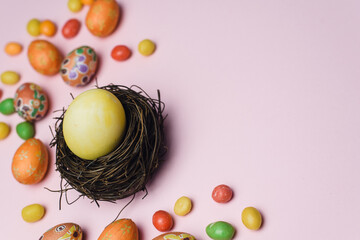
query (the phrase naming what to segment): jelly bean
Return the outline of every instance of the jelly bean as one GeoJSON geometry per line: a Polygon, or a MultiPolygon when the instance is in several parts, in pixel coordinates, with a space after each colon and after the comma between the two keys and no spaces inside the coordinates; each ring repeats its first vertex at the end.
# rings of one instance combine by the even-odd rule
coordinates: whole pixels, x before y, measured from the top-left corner
{"type": "Polygon", "coordinates": [[[16,84],[20,79],[20,75],[17,73],[13,71],[6,71],[2,73],[0,78],[1,78],[2,83],[10,85],[16,84]]]}
{"type": "Polygon", "coordinates": [[[261,227],[262,221],[262,217],[260,213],[256,208],[252,207],[246,207],[242,212],[242,221],[245,226],[249,229],[253,230],[257,230],[261,227]]]}
{"type": "Polygon", "coordinates": [[[230,201],[232,197],[233,193],[230,187],[226,185],[222,184],[217,186],[213,189],[212,196],[213,200],[219,203],[225,203],[230,201]]]}
{"type": "Polygon", "coordinates": [[[10,129],[9,125],[3,122],[0,122],[0,140],[2,140],[6,138],[9,134],[10,133],[10,129]]]}
{"type": "Polygon", "coordinates": [[[40,32],[46,36],[50,37],[55,35],[56,31],[56,27],[54,23],[53,22],[49,20],[44,20],[46,21],[41,22],[40,27],[40,32]]]}
{"type": "Polygon", "coordinates": [[[111,57],[115,60],[119,61],[123,61],[128,59],[130,57],[131,53],[130,49],[126,46],[122,45],[118,45],[114,47],[111,53],[111,57]]]}
{"type": "Polygon", "coordinates": [[[16,127],[16,131],[19,137],[23,139],[24,140],[28,140],[26,139],[33,138],[35,134],[35,132],[34,125],[32,123],[25,121],[26,122],[19,123],[16,127]]]}
{"type": "Polygon", "coordinates": [[[152,55],[155,50],[155,46],[154,42],[150,41],[152,40],[146,39],[144,40],[142,40],[138,45],[138,50],[142,55],[147,56],[152,55]]]}
{"type": "Polygon", "coordinates": [[[226,222],[222,221],[218,221],[210,224],[206,227],[206,232],[208,236],[212,239],[217,240],[229,240],[233,238],[235,231],[234,227],[230,224],[226,222]]]}
{"type": "Polygon", "coordinates": [[[16,42],[8,42],[10,43],[6,44],[5,49],[4,49],[7,54],[12,56],[20,54],[22,50],[22,45],[16,42]]]}
{"type": "Polygon", "coordinates": [[[27,31],[30,35],[35,37],[40,35],[41,34],[40,30],[40,26],[41,22],[37,19],[33,18],[35,19],[32,19],[28,22],[27,27],[27,31]]]}
{"type": "Polygon", "coordinates": [[[74,12],[78,12],[82,9],[83,5],[81,1],[82,0],[68,0],[68,3],[67,4],[70,11],[74,12]]]}
{"type": "Polygon", "coordinates": [[[78,33],[81,25],[79,20],[75,19],[69,19],[64,25],[62,29],[62,35],[66,38],[71,38],[75,37],[78,33]]]}
{"type": "Polygon", "coordinates": [[[0,101],[0,112],[5,115],[9,115],[15,112],[14,101],[14,99],[12,98],[6,98],[8,99],[4,99],[1,103],[0,101]]]}
{"type": "Polygon", "coordinates": [[[45,209],[42,205],[38,204],[32,204],[27,206],[22,209],[22,217],[24,221],[29,222],[34,222],[38,221],[43,218],[43,217],[45,213],[45,209]]]}
{"type": "Polygon", "coordinates": [[[175,214],[180,216],[184,216],[190,212],[192,207],[192,203],[190,199],[191,198],[185,197],[187,196],[182,196],[177,200],[175,204],[174,209],[175,214]]]}
{"type": "Polygon", "coordinates": [[[162,210],[158,210],[160,211],[155,212],[152,219],[152,222],[155,228],[160,231],[164,232],[168,231],[172,228],[173,224],[173,220],[171,216],[168,212],[162,210]]]}

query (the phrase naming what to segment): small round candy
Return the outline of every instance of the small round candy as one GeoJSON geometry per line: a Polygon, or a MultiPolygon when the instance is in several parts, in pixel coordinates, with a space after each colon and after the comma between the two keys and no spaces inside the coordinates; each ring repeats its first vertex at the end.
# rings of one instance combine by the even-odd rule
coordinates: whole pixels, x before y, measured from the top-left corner
{"type": "Polygon", "coordinates": [[[173,224],[173,220],[171,216],[168,212],[162,210],[158,210],[160,211],[155,212],[152,219],[152,222],[155,228],[159,231],[164,232],[168,231],[172,228],[173,224]]]}
{"type": "Polygon", "coordinates": [[[115,60],[119,61],[123,61],[128,59],[130,57],[131,53],[130,49],[126,46],[124,45],[118,45],[114,47],[111,53],[111,57],[115,60]]]}
{"type": "Polygon", "coordinates": [[[32,204],[27,206],[22,209],[22,216],[23,220],[30,223],[38,221],[43,218],[43,217],[45,213],[45,209],[42,205],[38,204],[32,204]]]}
{"type": "Polygon", "coordinates": [[[226,185],[222,184],[214,188],[213,193],[212,191],[212,196],[213,200],[219,203],[225,203],[230,201],[232,197],[233,193],[230,187],[226,185]]]}
{"type": "Polygon", "coordinates": [[[9,134],[10,133],[10,129],[9,125],[3,122],[0,122],[0,140],[2,140],[6,138],[9,134]]]}
{"type": "Polygon", "coordinates": [[[82,9],[83,5],[81,1],[82,0],[68,0],[68,3],[67,4],[70,11],[74,12],[78,12],[82,9]]]}
{"type": "Polygon", "coordinates": [[[37,19],[33,18],[35,19],[32,19],[28,22],[27,27],[27,31],[30,35],[35,37],[40,35],[41,34],[40,30],[40,26],[41,22],[37,19]]]}
{"type": "Polygon", "coordinates": [[[40,32],[44,35],[49,37],[54,36],[56,32],[56,28],[55,24],[51,21],[50,20],[46,20],[42,22],[41,21],[40,28],[40,32]]]}
{"type": "Polygon", "coordinates": [[[31,123],[27,121],[20,123],[16,126],[16,131],[19,137],[23,139],[24,140],[26,140],[34,137],[35,133],[34,125],[31,123]]]}
{"type": "Polygon", "coordinates": [[[13,85],[17,83],[20,79],[20,75],[17,73],[13,71],[6,71],[1,74],[1,82],[8,85],[13,85]]]}
{"type": "Polygon", "coordinates": [[[262,217],[260,213],[256,208],[252,207],[246,207],[242,212],[242,221],[245,226],[249,229],[253,230],[257,230],[261,227],[262,221],[262,217]]]}
{"type": "Polygon", "coordinates": [[[75,19],[69,19],[64,25],[62,29],[62,35],[66,38],[71,38],[75,37],[78,33],[81,25],[79,20],[75,19]]]}
{"type": "Polygon", "coordinates": [[[22,45],[16,42],[10,42],[8,43],[7,43],[4,49],[5,53],[6,53],[11,56],[17,55],[21,53],[22,49],[22,45]]]}
{"type": "Polygon", "coordinates": [[[146,39],[144,40],[142,40],[138,45],[138,50],[142,55],[147,56],[152,55],[155,50],[155,46],[154,42],[150,41],[152,40],[146,39]]]}
{"type": "Polygon", "coordinates": [[[81,0],[82,4],[86,5],[90,5],[95,1],[93,0],[81,0]]]}
{"type": "Polygon", "coordinates": [[[192,203],[189,197],[183,196],[178,199],[175,204],[174,209],[175,214],[180,216],[184,216],[190,212],[192,207],[192,203]]]}
{"type": "Polygon", "coordinates": [[[12,98],[6,98],[8,99],[4,99],[1,103],[0,101],[0,112],[5,115],[9,115],[15,112],[14,99],[12,98]]]}

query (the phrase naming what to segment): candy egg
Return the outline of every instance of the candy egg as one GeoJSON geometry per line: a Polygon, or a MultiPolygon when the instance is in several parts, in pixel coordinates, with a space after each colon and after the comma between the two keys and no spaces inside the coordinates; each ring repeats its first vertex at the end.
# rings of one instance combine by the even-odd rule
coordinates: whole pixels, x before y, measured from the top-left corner
{"type": "Polygon", "coordinates": [[[5,115],[9,115],[15,112],[14,101],[14,99],[12,98],[6,98],[8,99],[4,99],[0,104],[0,112],[5,115]]]}
{"type": "Polygon", "coordinates": [[[6,138],[9,134],[10,133],[10,129],[9,125],[4,122],[0,122],[0,140],[2,140],[6,138]]]}
{"type": "Polygon", "coordinates": [[[173,226],[173,220],[170,214],[167,212],[163,210],[159,210],[153,214],[152,221],[153,224],[156,229],[163,232],[170,231],[173,226]]]}
{"type": "Polygon", "coordinates": [[[138,45],[138,50],[142,55],[147,56],[152,55],[155,50],[156,47],[154,42],[148,39],[143,39],[138,45]]]}
{"type": "Polygon", "coordinates": [[[257,230],[261,227],[262,221],[262,217],[260,213],[256,208],[252,207],[246,207],[242,212],[242,221],[245,226],[249,229],[253,230],[257,230]]]}
{"type": "Polygon", "coordinates": [[[28,23],[26,29],[27,27],[27,31],[30,35],[35,37],[40,35],[41,34],[40,29],[41,22],[37,19],[33,18],[35,19],[31,19],[28,23]]]}
{"type": "Polygon", "coordinates": [[[44,75],[53,75],[59,72],[61,65],[62,57],[58,49],[51,43],[45,40],[35,40],[30,43],[28,50],[28,58],[32,67],[38,72],[44,75]]]}
{"type": "Polygon", "coordinates": [[[180,232],[167,232],[169,233],[162,234],[152,239],[153,240],[196,240],[195,237],[188,233],[180,232]]]}
{"type": "Polygon", "coordinates": [[[33,138],[35,134],[35,132],[34,125],[32,123],[25,121],[26,122],[19,123],[16,127],[16,131],[19,137],[23,139],[24,140],[28,140],[26,139],[33,138]]]}
{"type": "Polygon", "coordinates": [[[56,26],[52,21],[48,20],[43,20],[45,21],[41,22],[40,26],[40,30],[41,34],[42,34],[46,36],[51,37],[55,35],[57,28],[56,30],[56,26]]]}
{"type": "Polygon", "coordinates": [[[109,240],[113,239],[114,240],[118,239],[119,240],[138,240],[139,238],[138,229],[135,223],[130,219],[120,219],[108,225],[103,231],[99,237],[98,240],[108,239],[109,240]]]}
{"type": "Polygon", "coordinates": [[[21,53],[22,49],[22,45],[16,42],[11,42],[7,44],[6,43],[5,49],[4,49],[7,54],[11,56],[17,55],[21,53]]]}
{"type": "Polygon", "coordinates": [[[39,239],[40,240],[58,240],[62,239],[71,240],[82,240],[83,235],[81,227],[77,224],[73,223],[63,223],[55,226],[50,229],[43,234],[39,239]]]}
{"type": "Polygon", "coordinates": [[[17,83],[20,79],[20,75],[17,73],[13,71],[6,71],[1,74],[1,79],[2,83],[9,85],[13,85],[17,83]]]}
{"type": "Polygon", "coordinates": [[[46,115],[48,108],[49,103],[48,98],[45,92],[41,88],[41,87],[33,83],[24,83],[16,90],[14,101],[15,109],[21,117],[28,121],[34,121],[42,119],[46,115]]]}
{"type": "Polygon", "coordinates": [[[42,205],[38,204],[32,204],[27,206],[22,209],[22,217],[24,221],[29,222],[34,222],[39,221],[43,217],[45,213],[45,209],[42,205]]]}
{"type": "Polygon", "coordinates": [[[175,214],[180,216],[184,216],[190,212],[192,207],[192,203],[189,197],[183,196],[184,197],[180,197],[176,202],[174,206],[174,212],[175,214]]]}
{"type": "Polygon", "coordinates": [[[64,25],[62,29],[62,35],[66,38],[72,38],[76,36],[80,30],[81,24],[79,20],[72,18],[74,19],[69,19],[64,25]]]}
{"type": "Polygon", "coordinates": [[[235,231],[234,227],[230,224],[226,222],[222,221],[218,221],[210,224],[206,227],[206,232],[209,237],[214,240],[229,240],[233,238],[235,231]]]}
{"type": "Polygon", "coordinates": [[[222,184],[217,186],[213,189],[212,196],[213,200],[219,203],[226,203],[230,201],[232,197],[233,193],[231,188],[229,186],[222,184]]]}
{"type": "Polygon", "coordinates": [[[114,31],[118,24],[120,14],[120,10],[118,5],[115,0],[97,0],[91,5],[86,17],[86,25],[90,32],[94,35],[100,37],[105,37],[109,35],[114,31]]]}
{"type": "Polygon", "coordinates": [[[62,63],[60,72],[62,77],[65,82],[71,86],[82,86],[88,84],[94,76],[96,72],[98,64],[98,59],[95,51],[90,47],[86,46],[82,46],[70,52],[66,57],[62,63]]]}
{"type": "Polygon", "coordinates": [[[40,182],[44,177],[47,170],[48,164],[48,153],[46,148],[43,143],[39,139],[32,138],[25,141],[17,150],[14,155],[12,163],[12,173],[15,179],[19,182],[23,184],[34,184],[40,182]]]}

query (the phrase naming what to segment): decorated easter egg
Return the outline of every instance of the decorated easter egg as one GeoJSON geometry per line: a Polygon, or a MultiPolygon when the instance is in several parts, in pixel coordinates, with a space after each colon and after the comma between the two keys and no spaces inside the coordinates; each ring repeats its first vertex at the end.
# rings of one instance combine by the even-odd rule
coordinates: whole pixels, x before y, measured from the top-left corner
{"type": "Polygon", "coordinates": [[[12,173],[15,179],[19,182],[23,184],[34,184],[39,182],[42,180],[46,173],[48,165],[48,152],[46,148],[43,143],[39,140],[35,138],[30,138],[23,143],[17,150],[14,155],[12,163],[12,173]]]}
{"type": "Polygon", "coordinates": [[[195,240],[195,237],[190,234],[182,232],[167,232],[169,233],[162,234],[152,239],[155,240],[195,240]]]}
{"type": "Polygon", "coordinates": [[[91,81],[96,72],[98,64],[98,59],[95,51],[90,47],[86,46],[82,46],[70,52],[63,61],[61,67],[60,73],[64,81],[71,86],[81,86],[85,85],[91,81]]]}
{"type": "Polygon", "coordinates": [[[49,103],[48,98],[46,94],[41,87],[33,83],[23,83],[17,90],[15,94],[14,101],[15,109],[21,117],[28,121],[34,121],[42,119],[46,115],[48,108],[49,103]]]}
{"type": "Polygon", "coordinates": [[[61,54],[57,48],[51,43],[45,40],[35,40],[30,43],[28,50],[28,58],[31,65],[36,71],[44,75],[53,75],[59,72],[61,66],[62,58],[61,54]]]}
{"type": "Polygon", "coordinates": [[[102,239],[111,240],[120,240],[118,239],[125,240],[137,240],[139,239],[138,235],[138,229],[135,223],[130,219],[120,219],[108,225],[103,231],[99,237],[98,240],[104,240],[102,239]]]}
{"type": "Polygon", "coordinates": [[[43,234],[39,239],[40,240],[62,240],[60,239],[67,240],[82,240],[83,235],[82,230],[80,226],[74,223],[63,223],[55,226],[50,229],[43,234]]]}
{"type": "Polygon", "coordinates": [[[63,120],[63,132],[65,141],[70,150],[76,155],[81,158],[89,160],[93,160],[99,157],[107,154],[114,150],[120,143],[125,133],[126,127],[126,118],[124,109],[121,103],[115,95],[108,91],[103,89],[92,89],[84,92],[75,98],[66,111],[63,120]]]}
{"type": "Polygon", "coordinates": [[[114,31],[118,24],[120,14],[120,10],[118,5],[115,0],[97,0],[91,5],[86,17],[86,25],[90,32],[94,35],[100,37],[105,37],[109,35],[114,31]]]}

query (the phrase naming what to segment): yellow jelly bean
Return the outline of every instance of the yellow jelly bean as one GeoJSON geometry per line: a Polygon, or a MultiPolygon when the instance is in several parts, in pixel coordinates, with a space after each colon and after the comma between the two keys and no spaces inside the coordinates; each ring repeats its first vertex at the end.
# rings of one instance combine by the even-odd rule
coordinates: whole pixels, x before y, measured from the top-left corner
{"type": "Polygon", "coordinates": [[[67,4],[70,11],[74,12],[78,12],[82,9],[83,5],[81,1],[82,0],[68,0],[68,3],[67,4]]]}
{"type": "Polygon", "coordinates": [[[10,128],[9,125],[3,122],[0,122],[0,140],[4,139],[8,136],[10,132],[10,128]]]}
{"type": "Polygon", "coordinates": [[[30,35],[35,37],[40,35],[41,34],[40,29],[41,22],[37,19],[33,18],[35,19],[32,19],[28,22],[27,27],[27,31],[30,35]]]}
{"type": "Polygon", "coordinates": [[[155,46],[154,42],[150,41],[152,40],[146,39],[140,42],[138,46],[138,50],[142,55],[147,56],[152,55],[155,50],[155,46]]]}
{"type": "Polygon", "coordinates": [[[22,217],[24,221],[29,222],[34,222],[38,221],[43,217],[45,213],[45,209],[42,205],[38,204],[32,204],[27,206],[22,209],[22,217]]]}
{"type": "Polygon", "coordinates": [[[262,217],[260,213],[256,208],[252,207],[246,207],[242,212],[242,221],[245,226],[249,229],[253,230],[257,230],[261,227],[262,221],[262,217]]]}
{"type": "Polygon", "coordinates": [[[22,45],[16,42],[8,42],[10,43],[6,44],[5,49],[4,49],[7,54],[12,56],[17,55],[20,53],[21,53],[22,49],[22,45]]]}
{"type": "Polygon", "coordinates": [[[5,84],[12,85],[17,83],[20,79],[20,75],[17,73],[13,71],[6,71],[1,74],[1,82],[5,84]]]}
{"type": "Polygon", "coordinates": [[[174,211],[176,215],[183,216],[187,214],[191,211],[192,207],[192,203],[190,199],[191,198],[189,198],[185,196],[181,196],[176,202],[174,207],[174,211]]]}

